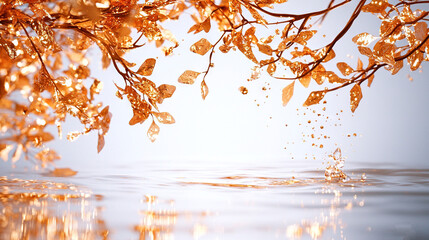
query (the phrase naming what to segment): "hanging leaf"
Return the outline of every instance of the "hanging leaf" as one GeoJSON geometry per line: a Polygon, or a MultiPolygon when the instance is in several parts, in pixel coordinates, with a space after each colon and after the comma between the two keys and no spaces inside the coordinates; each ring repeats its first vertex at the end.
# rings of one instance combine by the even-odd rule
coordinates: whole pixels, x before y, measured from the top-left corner
{"type": "Polygon", "coordinates": [[[370,3],[362,7],[362,11],[365,12],[369,12],[374,14],[379,13],[383,13],[385,9],[389,6],[389,4],[387,0],[372,0],[370,3]]]}
{"type": "Polygon", "coordinates": [[[417,70],[421,64],[424,59],[424,52],[419,52],[421,51],[417,50],[409,56],[408,55],[407,60],[410,66],[410,69],[413,71],[417,70]]]}
{"type": "Polygon", "coordinates": [[[357,71],[359,71],[363,70],[363,64],[361,60],[359,59],[361,58],[358,58],[357,67],[357,71]]]}
{"type": "Polygon", "coordinates": [[[160,112],[162,113],[156,112],[152,112],[152,113],[157,119],[160,123],[165,124],[174,124],[175,122],[175,120],[172,115],[167,112],[160,112]]]}
{"type": "MultiPolygon", "coordinates": [[[[272,77],[275,72],[276,70],[276,65],[273,61],[273,63],[270,63],[267,68],[267,71],[272,77]]],[[[274,59],[269,60],[272,62],[273,60],[274,59]]]]}
{"type": "Polygon", "coordinates": [[[354,72],[354,71],[347,63],[343,62],[338,62],[337,65],[337,67],[344,76],[347,76],[354,72]]]}
{"type": "Polygon", "coordinates": [[[358,45],[361,46],[366,46],[376,39],[378,39],[372,35],[368,33],[364,32],[365,33],[361,33],[352,38],[352,41],[358,45]]]}
{"type": "Polygon", "coordinates": [[[209,16],[206,20],[201,23],[201,26],[203,30],[207,33],[210,31],[211,27],[210,17],[209,16]]]}
{"type": "Polygon", "coordinates": [[[350,94],[350,103],[351,111],[354,113],[359,104],[359,103],[362,98],[362,94],[360,85],[356,84],[355,84],[353,88],[351,89],[350,94]]]}
{"type": "Polygon", "coordinates": [[[415,32],[415,36],[417,40],[422,41],[426,38],[427,34],[427,23],[425,22],[417,22],[414,26],[415,32]]]}
{"type": "Polygon", "coordinates": [[[322,64],[319,64],[311,73],[311,77],[315,80],[317,84],[321,85],[325,81],[325,77],[324,79],[323,75],[326,71],[322,64]]]}
{"type": "Polygon", "coordinates": [[[156,139],[159,133],[160,129],[158,125],[153,121],[148,130],[147,135],[151,142],[154,142],[156,139]]]}
{"type": "Polygon", "coordinates": [[[294,85],[295,81],[293,81],[293,82],[284,88],[283,87],[282,94],[282,98],[283,106],[286,106],[290,100],[293,95],[294,89],[294,85]]]}
{"type": "Polygon", "coordinates": [[[196,53],[200,55],[205,55],[212,47],[211,43],[206,39],[205,38],[201,38],[200,40],[195,43],[190,47],[190,51],[196,53]]]}
{"type": "Polygon", "coordinates": [[[194,83],[196,78],[198,77],[200,73],[191,70],[187,70],[179,77],[178,81],[179,83],[188,84],[192,84],[194,83]]]}
{"type": "Polygon", "coordinates": [[[266,44],[259,44],[258,42],[257,46],[260,52],[270,56],[272,55],[273,51],[271,47],[272,46],[270,46],[266,44]]]}
{"type": "Polygon", "coordinates": [[[144,61],[144,62],[139,68],[137,72],[137,74],[139,74],[143,76],[150,76],[152,73],[154,69],[156,63],[156,59],[152,58],[149,58],[144,61]]]}
{"type": "Polygon", "coordinates": [[[316,104],[318,104],[324,97],[326,93],[326,90],[321,90],[323,91],[315,91],[311,92],[309,96],[303,105],[304,107],[306,106],[310,106],[316,104]]]}
{"type": "Polygon", "coordinates": [[[104,135],[100,134],[98,134],[98,140],[97,149],[98,153],[100,153],[102,149],[103,149],[105,144],[104,135]]]}
{"type": "Polygon", "coordinates": [[[373,56],[371,49],[367,47],[358,46],[358,49],[360,53],[370,58],[374,57],[373,56]]]}
{"type": "Polygon", "coordinates": [[[372,84],[374,78],[374,74],[372,74],[372,75],[368,77],[368,86],[369,88],[372,84]]]}
{"type": "Polygon", "coordinates": [[[173,85],[163,84],[158,87],[159,93],[160,91],[161,98],[165,99],[166,98],[170,98],[174,93],[176,89],[177,88],[173,85]]]}
{"type": "Polygon", "coordinates": [[[311,81],[311,74],[308,74],[300,78],[299,79],[300,83],[306,88],[308,88],[309,85],[311,81]]]}
{"type": "Polygon", "coordinates": [[[201,83],[201,94],[204,101],[207,96],[209,92],[208,86],[206,84],[204,80],[201,83]]]}

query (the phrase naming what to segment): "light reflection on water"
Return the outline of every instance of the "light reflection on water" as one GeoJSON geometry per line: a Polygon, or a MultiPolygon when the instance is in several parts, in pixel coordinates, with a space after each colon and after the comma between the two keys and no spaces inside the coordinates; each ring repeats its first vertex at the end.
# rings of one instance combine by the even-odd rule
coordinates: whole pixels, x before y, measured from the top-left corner
{"type": "Polygon", "coordinates": [[[55,178],[44,175],[17,171],[0,180],[0,239],[87,239],[297,239],[427,239],[429,235],[429,169],[402,169],[362,168],[346,169],[350,180],[326,182],[324,171],[305,168],[287,167],[270,163],[245,168],[241,165],[226,164],[215,166],[184,165],[168,166],[154,164],[141,167],[120,167],[82,171],[72,178],[55,178]],[[26,181],[18,179],[39,179],[36,181],[26,181]]]}

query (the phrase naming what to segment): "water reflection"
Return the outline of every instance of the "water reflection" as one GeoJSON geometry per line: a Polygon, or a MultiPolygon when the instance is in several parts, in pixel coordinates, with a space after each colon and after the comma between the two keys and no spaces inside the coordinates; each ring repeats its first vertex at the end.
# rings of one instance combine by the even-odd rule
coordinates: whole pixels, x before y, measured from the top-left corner
{"type": "Polygon", "coordinates": [[[85,191],[71,184],[58,183],[47,181],[12,179],[5,177],[0,177],[0,239],[48,239],[106,239],[109,233],[104,222],[99,216],[99,210],[93,204],[95,198],[89,191],[85,191]]]}
{"type": "Polygon", "coordinates": [[[73,182],[77,185],[54,182],[43,176],[47,181],[0,178],[0,239],[136,239],[149,240],[172,239],[353,239],[425,239],[429,234],[426,224],[429,220],[429,169],[361,169],[349,170],[346,174],[339,168],[329,172],[333,174],[329,181],[324,170],[312,171],[288,172],[274,168],[237,169],[204,171],[198,170],[152,170],[140,175],[130,173],[127,178],[120,178],[110,172],[83,174],[77,177],[60,179],[73,182]],[[94,194],[83,186],[103,195],[94,194]],[[105,218],[106,222],[101,218],[101,212],[105,218]]]}

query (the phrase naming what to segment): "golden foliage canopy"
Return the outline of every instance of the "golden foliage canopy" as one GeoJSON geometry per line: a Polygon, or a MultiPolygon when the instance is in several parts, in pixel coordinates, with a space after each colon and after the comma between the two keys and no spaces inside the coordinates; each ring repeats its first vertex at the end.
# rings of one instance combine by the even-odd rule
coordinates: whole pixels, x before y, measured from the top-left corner
{"type": "Polygon", "coordinates": [[[191,13],[196,23],[189,27],[188,34],[202,34],[214,31],[219,33],[218,41],[211,43],[203,37],[191,46],[190,51],[200,55],[208,55],[209,63],[205,71],[186,70],[178,79],[179,83],[192,84],[201,76],[201,94],[204,99],[209,93],[206,77],[213,66],[212,59],[215,48],[224,54],[236,49],[259,68],[265,68],[272,78],[287,81],[282,92],[283,105],[287,105],[293,94],[296,79],[307,88],[313,79],[317,84],[330,83],[333,87],[311,92],[304,105],[318,104],[326,94],[350,85],[350,108],[354,112],[363,96],[361,86],[366,80],[370,86],[377,71],[383,68],[395,74],[402,69],[406,60],[412,71],[418,69],[423,61],[429,61],[428,11],[418,10],[428,1],[390,1],[386,0],[330,1],[327,7],[318,11],[296,14],[274,12],[274,5],[284,4],[287,0],[202,0],[198,1],[168,0],[143,1],[131,0],[67,0],[61,1],[41,0],[1,0],[0,5],[0,82],[1,130],[0,149],[2,158],[17,161],[23,152],[27,157],[38,159],[43,166],[60,158],[55,151],[44,148],[44,144],[56,138],[46,128],[55,125],[61,138],[63,124],[68,116],[78,119],[83,126],[83,131],[67,133],[67,139],[74,140],[81,135],[96,131],[98,135],[98,152],[104,147],[104,137],[108,133],[111,117],[109,107],[95,101],[96,95],[102,91],[104,81],[92,76],[86,54],[93,45],[102,51],[101,60],[104,69],[112,66],[124,81],[114,83],[117,89],[116,96],[129,102],[133,115],[128,124],[133,125],[144,122],[150,117],[152,122],[147,133],[150,140],[154,142],[161,128],[157,124],[171,124],[176,121],[169,113],[160,111],[158,106],[173,95],[176,87],[168,84],[157,85],[150,78],[157,62],[149,56],[139,67],[125,59],[125,53],[141,48],[148,42],[154,42],[167,56],[173,53],[178,43],[170,31],[162,27],[164,20],[178,20],[184,12],[191,13]],[[355,36],[352,40],[368,64],[364,64],[359,58],[356,67],[340,61],[336,63],[338,69],[327,69],[326,63],[335,60],[335,49],[338,43],[355,23],[360,14],[375,14],[380,20],[379,35],[374,35],[364,32],[355,36]],[[329,37],[333,40],[324,46],[312,46],[311,39],[318,34],[313,25],[324,20],[327,15],[349,4],[356,8],[337,34],[329,37]],[[273,35],[260,35],[266,28],[277,29],[273,35]],[[280,76],[279,71],[287,71],[291,77],[280,76]]]}

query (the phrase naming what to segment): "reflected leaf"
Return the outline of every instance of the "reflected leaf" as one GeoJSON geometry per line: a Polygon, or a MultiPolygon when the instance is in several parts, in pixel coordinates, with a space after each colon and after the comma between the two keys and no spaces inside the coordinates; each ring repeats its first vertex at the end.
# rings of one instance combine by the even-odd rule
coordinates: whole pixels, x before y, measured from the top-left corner
{"type": "Polygon", "coordinates": [[[55,177],[68,177],[73,176],[77,174],[77,171],[75,171],[69,168],[56,168],[47,175],[49,175],[55,177]]]}
{"type": "Polygon", "coordinates": [[[179,77],[178,81],[179,83],[188,84],[192,84],[196,81],[195,80],[200,74],[201,73],[190,70],[187,70],[179,77]]]}
{"type": "Polygon", "coordinates": [[[152,58],[149,58],[144,61],[144,62],[139,68],[137,72],[137,74],[139,74],[143,76],[150,76],[152,73],[154,69],[156,63],[156,59],[152,58]]]}
{"type": "Polygon", "coordinates": [[[351,111],[354,113],[359,104],[361,99],[362,99],[362,94],[360,85],[356,84],[355,84],[353,88],[351,89],[350,94],[350,103],[351,111]]]}
{"type": "Polygon", "coordinates": [[[190,47],[190,51],[191,51],[197,54],[201,55],[205,55],[212,47],[211,43],[206,39],[205,38],[201,38],[200,40],[195,43],[190,47]]]}
{"type": "Polygon", "coordinates": [[[160,129],[158,125],[153,121],[148,130],[147,135],[151,142],[154,142],[156,139],[159,133],[160,129]]]}
{"type": "Polygon", "coordinates": [[[295,81],[293,81],[293,82],[284,88],[283,87],[282,94],[282,98],[283,106],[286,106],[292,97],[293,95],[294,89],[294,85],[295,81]]]}

